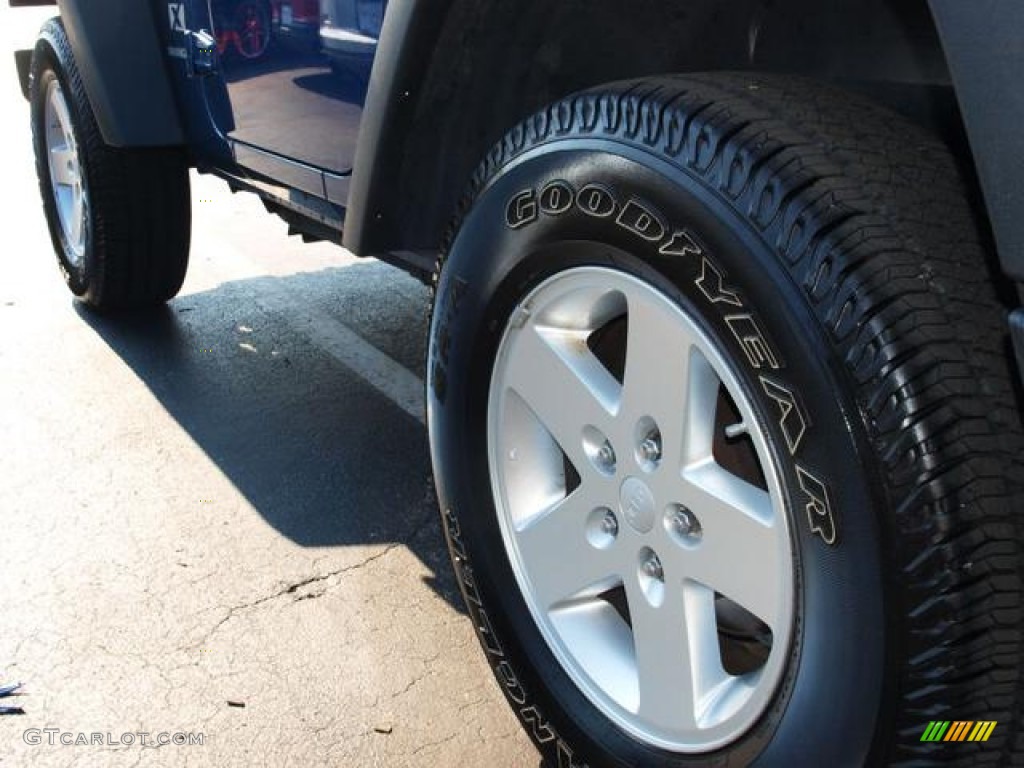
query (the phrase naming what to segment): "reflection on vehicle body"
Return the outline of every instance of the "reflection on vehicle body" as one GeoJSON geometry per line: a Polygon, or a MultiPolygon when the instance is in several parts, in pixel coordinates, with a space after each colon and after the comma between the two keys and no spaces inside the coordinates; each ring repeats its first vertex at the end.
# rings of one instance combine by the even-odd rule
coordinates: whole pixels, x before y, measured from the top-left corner
{"type": "Polygon", "coordinates": [[[368,79],[370,69],[380,34],[386,2],[381,0],[325,0],[325,5],[331,9],[324,17],[319,31],[322,50],[329,60],[332,68],[337,74],[353,74],[362,79],[368,79]]]}
{"type": "Polygon", "coordinates": [[[216,35],[218,52],[222,56],[236,55],[249,60],[259,59],[266,54],[272,37],[272,20],[270,3],[265,0],[219,0],[212,5],[213,22],[216,35]]]}
{"type": "Polygon", "coordinates": [[[385,4],[382,0],[215,0],[211,7],[212,22],[235,122],[231,137],[257,148],[342,175],[351,169],[356,134],[369,75],[380,32],[385,4]]]}

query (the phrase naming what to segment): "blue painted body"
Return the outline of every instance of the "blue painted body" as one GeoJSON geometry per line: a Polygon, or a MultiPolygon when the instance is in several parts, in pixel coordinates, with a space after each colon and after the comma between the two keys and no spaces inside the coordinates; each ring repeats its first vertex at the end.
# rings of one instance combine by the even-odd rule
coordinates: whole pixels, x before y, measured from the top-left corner
{"type": "Polygon", "coordinates": [[[366,91],[383,19],[385,0],[199,0],[183,0],[182,4],[169,3],[165,21],[169,58],[188,137],[198,164],[236,175],[287,185],[342,207],[346,203],[366,91]],[[217,43],[211,72],[200,73],[195,65],[195,33],[208,32],[217,43]]]}

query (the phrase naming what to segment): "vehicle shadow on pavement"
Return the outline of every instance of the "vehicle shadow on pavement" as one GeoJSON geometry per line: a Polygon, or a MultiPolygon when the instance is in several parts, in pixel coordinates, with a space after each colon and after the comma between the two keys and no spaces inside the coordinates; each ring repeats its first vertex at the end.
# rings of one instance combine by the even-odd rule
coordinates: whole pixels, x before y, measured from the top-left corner
{"type": "Polygon", "coordinates": [[[335,320],[417,375],[421,374],[428,293],[422,285],[387,265],[372,262],[283,277],[261,277],[225,283],[211,290],[181,296],[158,310],[119,315],[99,314],[77,304],[78,314],[142,381],[158,401],[273,528],[302,547],[335,547],[397,543],[408,547],[430,571],[429,586],[460,612],[464,609],[447,559],[432,484],[425,427],[319,345],[317,335],[330,333],[317,318],[335,320]]]}

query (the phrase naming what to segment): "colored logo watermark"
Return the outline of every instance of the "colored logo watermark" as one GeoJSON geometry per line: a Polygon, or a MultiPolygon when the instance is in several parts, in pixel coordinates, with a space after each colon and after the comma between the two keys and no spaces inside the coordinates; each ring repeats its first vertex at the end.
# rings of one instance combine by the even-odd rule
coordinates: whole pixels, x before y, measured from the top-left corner
{"type": "Polygon", "coordinates": [[[919,741],[926,742],[965,742],[983,742],[988,740],[997,725],[997,721],[931,721],[925,729],[919,741]]]}

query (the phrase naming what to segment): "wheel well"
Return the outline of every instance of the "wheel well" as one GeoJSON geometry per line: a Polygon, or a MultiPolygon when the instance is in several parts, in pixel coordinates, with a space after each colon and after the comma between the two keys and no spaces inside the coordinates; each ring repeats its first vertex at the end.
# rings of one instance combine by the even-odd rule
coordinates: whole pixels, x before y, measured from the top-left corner
{"type": "Polygon", "coordinates": [[[386,149],[402,153],[391,175],[363,215],[376,223],[357,251],[434,250],[476,165],[508,128],[544,105],[573,91],[608,81],[657,74],[720,70],[774,72],[809,75],[869,94],[941,134],[967,164],[971,162],[946,62],[926,0],[730,0],[701,0],[672,4],[657,0],[572,0],[556,3],[506,3],[499,0],[455,0],[448,5],[419,88],[412,92],[413,103],[403,141],[386,149]]]}

